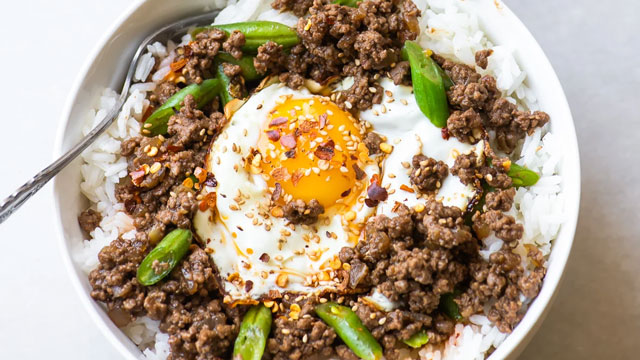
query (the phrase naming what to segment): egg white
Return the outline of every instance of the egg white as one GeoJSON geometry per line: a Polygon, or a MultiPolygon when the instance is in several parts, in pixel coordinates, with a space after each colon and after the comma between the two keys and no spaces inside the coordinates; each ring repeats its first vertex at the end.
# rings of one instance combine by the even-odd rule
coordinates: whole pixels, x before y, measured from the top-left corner
{"type": "MultiPolygon", "coordinates": [[[[391,79],[381,77],[380,84],[385,91],[381,104],[376,104],[370,109],[359,114],[361,121],[368,121],[372,126],[373,130],[387,138],[387,142],[393,146],[393,150],[383,162],[382,186],[388,186],[389,198],[378,205],[377,213],[390,215],[395,203],[399,202],[411,207],[421,202],[416,191],[412,193],[401,189],[401,185],[412,187],[409,177],[409,169],[404,168],[403,163],[411,163],[414,155],[421,154],[446,163],[450,169],[454,165],[456,156],[474,151],[482,162],[484,141],[481,141],[474,145],[463,143],[451,136],[447,141],[442,136],[441,129],[434,126],[418,107],[411,87],[402,85],[395,85],[391,79]]],[[[464,212],[479,190],[473,186],[463,184],[458,177],[450,173],[443,181],[441,187],[436,194],[436,199],[442,201],[443,205],[459,207],[464,212]]]]}
{"type": "MultiPolygon", "coordinates": [[[[293,90],[279,84],[274,84],[251,96],[248,100],[233,116],[217,139],[213,142],[207,162],[207,170],[215,175],[218,181],[217,188],[205,187],[201,195],[216,191],[216,210],[198,211],[194,218],[194,226],[198,235],[212,251],[211,255],[223,281],[224,291],[233,301],[270,298],[270,291],[312,293],[334,289],[337,285],[334,280],[327,280],[311,285],[309,279],[320,272],[322,266],[336,257],[342,247],[355,245],[349,238],[348,229],[341,214],[321,217],[315,225],[289,227],[287,219],[259,215],[267,213],[270,195],[266,181],[261,177],[245,170],[243,158],[247,158],[252,148],[256,148],[265,121],[281,96],[292,95],[292,99],[313,97],[307,89],[293,90]],[[278,275],[284,272],[289,273],[286,287],[278,286],[276,282],[278,275]],[[292,233],[280,247],[279,242],[282,233],[292,233]],[[313,260],[306,254],[321,251],[319,259],[313,260]],[[269,261],[265,262],[263,254],[268,254],[269,261]],[[248,281],[253,282],[250,288],[246,286],[248,281]],[[295,254],[303,249],[305,254],[295,254]],[[236,201],[241,198],[240,204],[236,201]]],[[[356,214],[355,223],[362,223],[376,210],[363,205],[365,192],[351,208],[356,214]]],[[[362,169],[370,176],[379,172],[377,165],[370,165],[362,169]]]]}

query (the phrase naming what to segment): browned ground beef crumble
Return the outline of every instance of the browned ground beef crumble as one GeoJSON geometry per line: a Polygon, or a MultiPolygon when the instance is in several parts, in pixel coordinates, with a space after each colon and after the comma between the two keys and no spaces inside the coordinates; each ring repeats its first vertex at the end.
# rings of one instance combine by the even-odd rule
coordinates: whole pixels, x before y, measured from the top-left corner
{"type": "Polygon", "coordinates": [[[412,166],[413,168],[410,175],[410,182],[414,185],[422,192],[427,192],[434,191],[440,188],[443,180],[446,178],[449,172],[448,167],[445,163],[423,155],[415,155],[412,159],[412,166]]]}
{"type": "MultiPolygon", "coordinates": [[[[346,269],[339,272],[341,294],[294,298],[282,293],[273,306],[278,307],[265,353],[267,359],[303,359],[313,356],[335,355],[342,359],[358,359],[330,328],[314,314],[313,307],[321,301],[336,301],[351,307],[383,347],[387,359],[396,359],[407,346],[402,342],[421,329],[427,330],[430,344],[442,344],[453,333],[455,322],[439,310],[441,295],[453,293],[465,320],[489,306],[489,318],[502,332],[510,332],[524,314],[520,293],[532,298],[538,294],[545,272],[543,255],[532,245],[527,255],[537,267],[526,273],[520,257],[510,249],[523,234],[523,226],[504,213],[512,207],[515,192],[507,172],[511,162],[487,148],[484,153],[491,163],[479,162],[476,154],[459,155],[453,167],[418,154],[411,161],[411,183],[421,192],[435,191],[450,171],[465,183],[478,187],[483,183],[493,188],[474,212],[466,215],[460,210],[430,199],[414,210],[397,203],[394,217],[376,216],[366,223],[364,239],[354,248],[342,248],[339,257],[346,269]],[[369,306],[361,295],[376,289],[399,305],[396,309],[386,313],[369,306]],[[486,261],[479,256],[480,239],[492,231],[506,244],[486,261]],[[292,318],[291,305],[301,308],[292,318]]],[[[229,358],[246,306],[225,305],[215,265],[201,243],[195,242],[183,260],[158,284],[146,287],[137,282],[136,273],[140,262],[165,234],[173,228],[190,228],[192,217],[198,207],[197,190],[182,183],[203,167],[209,144],[227,123],[217,100],[199,111],[192,96],[186,97],[179,112],[169,119],[168,136],[136,137],[122,142],[121,153],[127,157],[130,176],[116,187],[116,197],[133,218],[137,233],[134,239],[118,238],[99,252],[99,265],[89,276],[93,298],[104,303],[112,320],[120,327],[143,315],[160,321],[160,330],[170,335],[171,359],[212,359],[229,358]]],[[[331,99],[353,113],[380,102],[382,89],[376,81],[381,75],[389,76],[397,84],[410,84],[409,63],[400,60],[400,48],[405,40],[416,39],[418,10],[412,2],[399,0],[366,0],[356,8],[335,5],[323,0],[275,0],[273,8],[309,16],[300,20],[296,28],[302,42],[286,53],[272,41],[262,46],[254,61],[258,72],[279,74],[281,80],[294,89],[303,85],[306,77],[325,84],[334,77],[353,76],[356,84],[331,99]]],[[[455,84],[447,93],[452,111],[447,126],[448,134],[470,144],[487,138],[487,131],[493,132],[500,150],[512,152],[520,139],[550,119],[542,112],[527,113],[500,96],[493,77],[479,75],[473,68],[433,55],[455,84]]],[[[204,81],[215,73],[213,57],[223,50],[239,59],[245,35],[235,31],[228,38],[219,29],[200,33],[194,41],[178,50],[178,77],[161,82],[149,99],[156,108],[185,85],[204,81]]],[[[292,200],[283,206],[283,216],[295,224],[313,224],[325,210],[317,201],[292,200]]],[[[83,230],[90,233],[102,219],[96,211],[87,210],[78,217],[83,230]]],[[[371,155],[380,153],[381,136],[370,131],[363,140],[371,155]]],[[[223,63],[223,71],[239,86],[244,86],[239,67],[223,63]]],[[[486,68],[491,51],[476,53],[477,65],[486,68]]],[[[209,173],[206,182],[215,187],[215,178],[209,173]]]]}

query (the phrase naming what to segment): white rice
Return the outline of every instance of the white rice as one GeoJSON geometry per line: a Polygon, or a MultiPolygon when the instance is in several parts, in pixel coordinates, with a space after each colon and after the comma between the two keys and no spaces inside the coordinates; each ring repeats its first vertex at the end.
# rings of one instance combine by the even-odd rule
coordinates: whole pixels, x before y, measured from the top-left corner
{"type": "MultiPolygon", "coordinates": [[[[124,211],[123,206],[116,201],[114,194],[115,185],[128,173],[126,159],[120,155],[120,144],[124,140],[140,133],[139,120],[149,104],[145,97],[169,71],[169,66],[174,59],[176,47],[189,41],[187,34],[178,45],[170,40],[167,45],[156,43],[149,45],[135,72],[136,84],[132,86],[130,95],[116,121],[83,155],[81,190],[103,217],[99,227],[91,233],[91,238],[77,245],[73,252],[74,260],[87,274],[98,265],[97,253],[121,234],[127,238],[135,236],[133,221],[124,211]],[[148,78],[157,60],[158,68],[147,83],[140,82],[148,78]]],[[[442,55],[475,67],[475,51],[489,48],[493,50],[487,69],[475,68],[479,73],[493,75],[496,79],[498,87],[509,100],[531,110],[538,109],[536,98],[526,84],[526,73],[519,67],[510,48],[492,44],[481,29],[476,15],[462,12],[456,0],[413,0],[423,13],[420,23],[422,32],[418,40],[421,45],[442,55]]],[[[526,254],[523,244],[534,244],[547,256],[551,250],[551,244],[564,220],[564,202],[558,170],[562,160],[561,140],[550,133],[548,125],[526,138],[521,147],[520,157],[516,162],[542,175],[536,186],[518,189],[513,206],[510,212],[525,229],[524,236],[515,252],[526,254]]],[[[419,351],[420,358],[425,360],[464,359],[476,360],[484,359],[486,351],[501,344],[507,336],[490,323],[485,315],[473,315],[469,325],[456,324],[454,333],[444,348],[435,348],[429,345],[419,351]]],[[[280,13],[270,8],[270,0],[214,0],[213,8],[224,8],[216,19],[216,24],[261,19],[273,20],[294,26],[298,19],[290,13],[280,13]]],[[[141,359],[165,360],[169,354],[168,336],[158,331],[158,322],[145,318],[139,318],[122,329],[141,350],[141,359]]],[[[115,103],[118,94],[107,88],[96,102],[86,121],[84,135],[102,119],[115,103]]],[[[481,255],[486,258],[501,248],[503,241],[492,235],[485,239],[481,255]]],[[[529,271],[531,267],[524,255],[523,264],[529,271]]],[[[523,297],[525,304],[531,300],[523,297]]]]}

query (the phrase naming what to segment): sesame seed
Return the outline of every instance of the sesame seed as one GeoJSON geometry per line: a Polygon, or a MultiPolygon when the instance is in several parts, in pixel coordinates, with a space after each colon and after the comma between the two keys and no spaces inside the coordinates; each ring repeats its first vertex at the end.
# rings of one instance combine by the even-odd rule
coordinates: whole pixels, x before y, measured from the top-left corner
{"type": "Polygon", "coordinates": [[[404,105],[408,105],[408,103],[406,99],[401,99],[400,102],[404,105]]]}
{"type": "Polygon", "coordinates": [[[156,162],[151,166],[149,171],[153,174],[157,172],[161,169],[162,165],[160,164],[162,163],[156,162]]]}
{"type": "Polygon", "coordinates": [[[381,143],[380,146],[380,150],[388,154],[392,152],[393,148],[390,144],[386,143],[381,143]]]}
{"type": "Polygon", "coordinates": [[[352,109],[353,105],[348,101],[345,101],[344,103],[347,108],[348,109],[352,109]]]}
{"type": "Polygon", "coordinates": [[[378,90],[374,87],[369,87],[369,91],[372,93],[376,93],[377,91],[378,90]]]}
{"type": "Polygon", "coordinates": [[[353,221],[356,217],[356,213],[353,211],[349,211],[344,215],[344,219],[347,221],[353,221]]]}

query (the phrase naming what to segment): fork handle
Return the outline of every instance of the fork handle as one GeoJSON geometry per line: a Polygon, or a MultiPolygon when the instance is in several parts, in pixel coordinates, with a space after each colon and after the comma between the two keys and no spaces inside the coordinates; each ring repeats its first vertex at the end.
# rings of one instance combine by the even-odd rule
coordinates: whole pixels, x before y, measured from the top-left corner
{"type": "Polygon", "coordinates": [[[26,201],[30,198],[89,146],[99,136],[109,127],[122,106],[123,100],[119,98],[114,106],[103,120],[95,127],[77,144],[54,162],[33,177],[0,203],[0,225],[26,201]]]}

